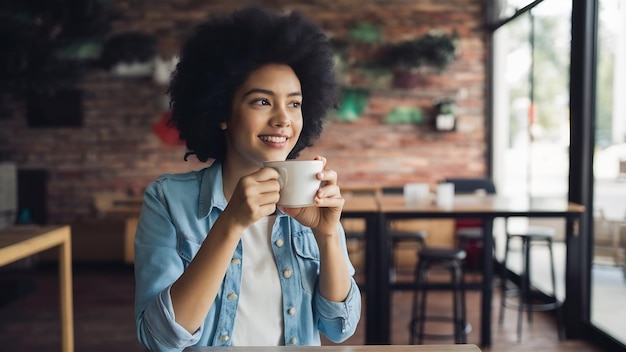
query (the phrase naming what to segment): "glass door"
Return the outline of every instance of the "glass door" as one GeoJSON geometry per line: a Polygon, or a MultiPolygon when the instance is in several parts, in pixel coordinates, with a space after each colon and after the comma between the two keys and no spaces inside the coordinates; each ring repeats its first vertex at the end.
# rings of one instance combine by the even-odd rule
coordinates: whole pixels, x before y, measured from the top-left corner
{"type": "Polygon", "coordinates": [[[598,0],[598,9],[595,123],[594,177],[593,204],[594,215],[590,305],[590,322],[595,328],[626,345],[626,325],[624,321],[626,314],[626,289],[626,101],[626,0],[598,0]]]}

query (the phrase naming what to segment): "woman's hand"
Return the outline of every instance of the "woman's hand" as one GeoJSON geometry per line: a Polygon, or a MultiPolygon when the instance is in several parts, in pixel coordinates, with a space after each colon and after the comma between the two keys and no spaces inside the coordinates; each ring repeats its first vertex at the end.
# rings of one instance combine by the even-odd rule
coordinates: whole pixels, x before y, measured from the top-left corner
{"type": "Polygon", "coordinates": [[[263,168],[253,173],[245,176],[240,179],[234,189],[224,213],[236,222],[236,224],[242,227],[242,230],[252,225],[258,220],[275,212],[277,203],[279,199],[279,194],[280,186],[278,181],[279,175],[277,171],[271,168],[263,168]]]}
{"type": "Polygon", "coordinates": [[[336,235],[344,202],[337,184],[337,174],[334,170],[326,169],[326,158],[317,155],[314,159],[323,161],[324,166],[323,171],[317,174],[317,178],[322,181],[320,189],[317,192],[315,197],[313,206],[302,208],[288,208],[280,207],[281,211],[291,216],[303,225],[311,228],[319,242],[319,236],[329,236],[336,235]]]}

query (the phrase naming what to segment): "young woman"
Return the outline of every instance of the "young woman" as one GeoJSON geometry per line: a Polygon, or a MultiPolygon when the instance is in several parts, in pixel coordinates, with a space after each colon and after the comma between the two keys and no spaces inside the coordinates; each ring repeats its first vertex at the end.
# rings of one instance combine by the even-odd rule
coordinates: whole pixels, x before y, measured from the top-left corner
{"type": "Polygon", "coordinates": [[[147,188],[135,240],[136,320],[139,341],[152,351],[180,350],[192,345],[320,345],[320,332],[334,342],[342,342],[353,334],[360,318],[361,297],[347,253],[344,232],[339,221],[344,201],[337,185],[337,173],[325,167],[317,176],[322,182],[313,206],[302,208],[277,207],[279,186],[277,171],[263,167],[263,161],[293,159],[320,135],[327,111],[335,106],[337,90],[331,51],[326,38],[320,29],[295,13],[279,15],[254,7],[237,11],[227,17],[213,18],[200,25],[184,46],[169,90],[172,106],[172,119],[188,149],[185,158],[193,154],[202,162],[213,161],[209,167],[196,172],[162,175],[147,188]]]}

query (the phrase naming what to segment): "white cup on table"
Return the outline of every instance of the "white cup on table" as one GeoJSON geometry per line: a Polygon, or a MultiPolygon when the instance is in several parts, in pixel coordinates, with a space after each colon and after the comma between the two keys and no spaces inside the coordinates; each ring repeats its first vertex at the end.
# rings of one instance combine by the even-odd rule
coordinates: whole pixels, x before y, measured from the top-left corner
{"type": "Polygon", "coordinates": [[[410,205],[415,205],[424,204],[428,202],[430,193],[430,188],[428,183],[406,183],[403,188],[403,193],[405,204],[410,205]]]}
{"type": "Polygon", "coordinates": [[[436,187],[436,205],[443,209],[450,209],[453,207],[454,201],[455,188],[453,183],[439,183],[436,187]]]}

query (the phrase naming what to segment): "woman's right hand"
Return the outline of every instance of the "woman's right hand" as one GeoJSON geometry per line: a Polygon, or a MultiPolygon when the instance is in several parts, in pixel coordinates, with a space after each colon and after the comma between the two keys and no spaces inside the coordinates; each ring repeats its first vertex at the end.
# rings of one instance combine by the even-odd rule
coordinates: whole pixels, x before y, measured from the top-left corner
{"type": "Polygon", "coordinates": [[[273,214],[276,209],[276,205],[279,199],[279,194],[280,186],[278,181],[279,175],[275,169],[269,168],[262,168],[255,172],[241,178],[238,182],[223,213],[231,217],[232,221],[244,229],[250,226],[263,217],[273,214]]]}

